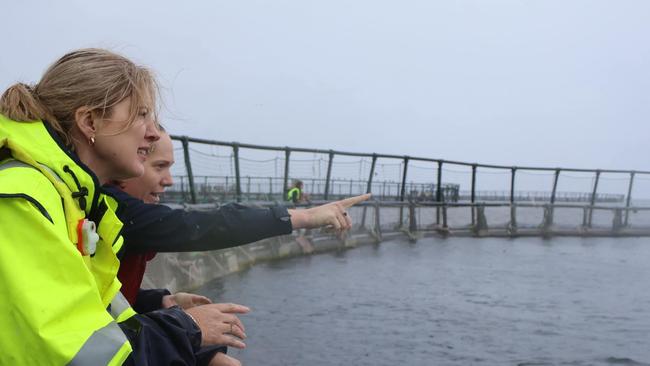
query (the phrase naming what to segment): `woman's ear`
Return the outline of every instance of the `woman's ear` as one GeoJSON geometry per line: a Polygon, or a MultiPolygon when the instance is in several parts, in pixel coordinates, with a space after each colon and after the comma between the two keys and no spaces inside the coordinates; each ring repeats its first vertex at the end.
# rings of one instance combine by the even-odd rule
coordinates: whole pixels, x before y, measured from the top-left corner
{"type": "Polygon", "coordinates": [[[75,124],[77,128],[83,135],[87,141],[93,141],[96,135],[97,129],[95,117],[94,113],[87,107],[79,107],[75,112],[75,124]]]}

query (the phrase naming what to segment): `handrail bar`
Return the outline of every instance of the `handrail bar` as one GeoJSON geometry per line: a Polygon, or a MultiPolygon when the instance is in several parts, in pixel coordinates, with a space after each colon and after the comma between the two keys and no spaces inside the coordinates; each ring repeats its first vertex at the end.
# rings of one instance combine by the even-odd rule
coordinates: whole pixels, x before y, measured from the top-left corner
{"type": "Polygon", "coordinates": [[[204,144],[244,148],[273,151],[285,151],[288,149],[293,152],[315,153],[327,155],[331,153],[337,155],[363,157],[371,158],[375,156],[378,158],[403,159],[407,158],[410,160],[439,163],[467,166],[470,167],[475,166],[483,168],[498,169],[505,169],[510,170],[514,168],[518,170],[541,171],[550,171],[554,172],[558,170],[569,172],[588,172],[615,173],[621,173],[650,174],[650,171],[610,169],[561,168],[555,167],[510,166],[491,164],[471,163],[451,160],[427,158],[402,155],[371,153],[362,153],[336,150],[324,149],[284,147],[233,142],[229,142],[175,135],[171,135],[172,139],[180,141],[185,140],[189,142],[204,144]]]}

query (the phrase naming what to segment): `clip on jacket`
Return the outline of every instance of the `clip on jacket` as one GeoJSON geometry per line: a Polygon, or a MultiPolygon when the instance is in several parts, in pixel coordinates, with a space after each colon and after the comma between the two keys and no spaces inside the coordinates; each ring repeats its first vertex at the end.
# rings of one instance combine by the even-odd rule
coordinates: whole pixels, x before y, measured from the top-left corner
{"type": "Polygon", "coordinates": [[[84,219],[79,220],[77,227],[78,240],[77,247],[83,256],[86,256],[95,254],[97,242],[99,241],[99,236],[96,232],[96,226],[94,222],[84,218],[84,219]]]}

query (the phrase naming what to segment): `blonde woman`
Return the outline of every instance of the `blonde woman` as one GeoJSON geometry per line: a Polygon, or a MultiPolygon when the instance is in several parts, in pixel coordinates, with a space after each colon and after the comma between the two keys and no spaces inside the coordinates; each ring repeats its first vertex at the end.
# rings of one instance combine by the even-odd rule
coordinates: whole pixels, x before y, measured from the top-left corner
{"type": "MultiPolygon", "coordinates": [[[[100,49],[83,49],[66,54],[49,68],[38,83],[31,85],[19,83],[8,88],[0,99],[0,294],[5,300],[0,305],[0,323],[5,331],[0,332],[0,364],[73,364],[192,365],[196,363],[195,354],[203,346],[224,345],[233,337],[242,339],[246,336],[233,308],[226,311],[217,304],[205,304],[184,310],[177,306],[138,315],[119,292],[120,283],[116,276],[119,263],[116,254],[122,249],[124,241],[120,234],[123,226],[115,212],[122,204],[102,190],[101,184],[142,176],[147,152],[159,136],[156,126],[156,83],[150,71],[115,53],[100,49]]],[[[291,210],[278,219],[286,224],[283,230],[329,226],[340,232],[352,226],[345,208],[370,197],[365,195],[305,210],[291,210]]]]}
{"type": "Polygon", "coordinates": [[[147,150],[159,137],[155,121],[156,84],[150,71],[117,54],[102,49],[83,49],[66,54],[49,68],[37,84],[17,84],[4,91],[0,101],[0,294],[5,300],[0,305],[0,364],[134,364],[138,365],[195,364],[194,353],[203,345],[220,344],[220,326],[214,319],[214,304],[199,306],[185,312],[179,306],[144,314],[136,314],[119,293],[120,283],[115,277],[119,263],[115,254],[122,248],[123,241],[119,234],[122,225],[113,212],[118,203],[101,192],[101,184],[114,180],[122,180],[142,175],[147,150]]]}

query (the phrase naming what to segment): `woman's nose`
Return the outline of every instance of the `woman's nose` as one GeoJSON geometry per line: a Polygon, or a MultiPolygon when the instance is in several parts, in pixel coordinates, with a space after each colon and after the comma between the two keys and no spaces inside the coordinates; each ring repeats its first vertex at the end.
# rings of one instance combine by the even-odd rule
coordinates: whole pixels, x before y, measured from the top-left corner
{"type": "Polygon", "coordinates": [[[147,123],[147,126],[145,134],[145,139],[150,142],[152,143],[159,140],[160,138],[160,133],[154,121],[152,120],[147,123]]]}

